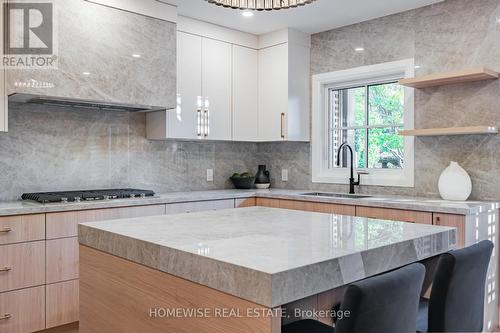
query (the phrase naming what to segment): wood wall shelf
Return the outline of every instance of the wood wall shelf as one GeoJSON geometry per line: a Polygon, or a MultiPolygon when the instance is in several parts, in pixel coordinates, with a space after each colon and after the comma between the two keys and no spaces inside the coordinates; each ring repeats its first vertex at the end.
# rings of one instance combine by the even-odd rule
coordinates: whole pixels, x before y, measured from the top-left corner
{"type": "Polygon", "coordinates": [[[486,68],[477,68],[473,69],[469,69],[460,71],[444,73],[437,73],[419,77],[404,79],[400,80],[399,84],[410,87],[420,89],[430,87],[463,83],[487,80],[494,80],[500,78],[500,73],[486,68]]]}
{"type": "Polygon", "coordinates": [[[471,127],[465,127],[443,128],[420,129],[408,130],[399,131],[399,135],[406,136],[447,136],[458,135],[491,134],[495,134],[499,133],[499,129],[497,127],[487,126],[475,126],[471,127]]]}

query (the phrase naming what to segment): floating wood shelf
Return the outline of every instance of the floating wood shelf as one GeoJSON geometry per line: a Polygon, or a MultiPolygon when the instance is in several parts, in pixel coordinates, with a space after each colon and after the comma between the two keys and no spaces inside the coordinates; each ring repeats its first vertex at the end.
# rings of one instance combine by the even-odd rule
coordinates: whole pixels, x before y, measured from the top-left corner
{"type": "Polygon", "coordinates": [[[499,129],[497,127],[485,126],[474,126],[472,127],[466,127],[444,128],[421,129],[409,130],[404,130],[399,132],[399,135],[406,136],[442,136],[463,135],[486,134],[495,134],[499,133],[499,129]]]}
{"type": "Polygon", "coordinates": [[[500,78],[500,73],[486,68],[478,68],[474,69],[469,69],[460,71],[444,73],[439,73],[418,77],[399,80],[399,84],[419,89],[430,87],[463,83],[476,81],[489,80],[494,80],[500,78]]]}

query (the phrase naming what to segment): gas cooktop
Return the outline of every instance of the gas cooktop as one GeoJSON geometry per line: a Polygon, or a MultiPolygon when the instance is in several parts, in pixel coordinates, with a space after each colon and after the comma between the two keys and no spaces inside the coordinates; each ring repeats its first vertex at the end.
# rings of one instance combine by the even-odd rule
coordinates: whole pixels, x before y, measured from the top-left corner
{"type": "Polygon", "coordinates": [[[24,193],[21,198],[24,200],[32,200],[40,203],[73,202],[104,200],[131,198],[141,198],[152,197],[156,194],[150,190],[146,190],[126,188],[127,189],[115,189],[93,190],[72,191],[54,192],[24,193]]]}

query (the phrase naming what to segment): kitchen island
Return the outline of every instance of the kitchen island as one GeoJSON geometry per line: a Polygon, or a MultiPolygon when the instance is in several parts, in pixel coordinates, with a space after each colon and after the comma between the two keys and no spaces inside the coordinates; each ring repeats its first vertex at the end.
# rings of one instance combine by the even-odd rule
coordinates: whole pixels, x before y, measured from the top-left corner
{"type": "Polygon", "coordinates": [[[120,331],[125,332],[260,332],[279,333],[282,320],[282,309],[295,302],[335,291],[352,282],[435,256],[454,248],[456,244],[456,231],[452,228],[337,215],[257,207],[197,213],[149,217],[79,224],[80,258],[80,332],[120,331]]]}

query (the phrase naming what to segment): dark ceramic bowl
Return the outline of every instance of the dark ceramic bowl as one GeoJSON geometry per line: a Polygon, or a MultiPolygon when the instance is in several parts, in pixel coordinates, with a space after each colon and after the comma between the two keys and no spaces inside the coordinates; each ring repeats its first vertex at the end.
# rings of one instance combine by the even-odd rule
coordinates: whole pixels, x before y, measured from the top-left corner
{"type": "Polygon", "coordinates": [[[237,190],[238,189],[252,189],[255,182],[255,177],[231,177],[230,179],[237,190]]]}

